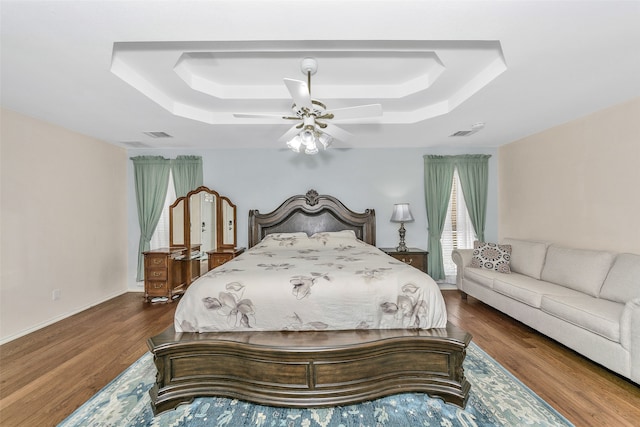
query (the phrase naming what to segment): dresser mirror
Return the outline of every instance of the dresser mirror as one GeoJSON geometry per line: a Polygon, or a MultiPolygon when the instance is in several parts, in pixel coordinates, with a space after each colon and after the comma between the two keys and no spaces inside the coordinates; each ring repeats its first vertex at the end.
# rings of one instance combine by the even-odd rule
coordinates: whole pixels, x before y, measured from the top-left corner
{"type": "Polygon", "coordinates": [[[180,197],[170,207],[169,211],[170,221],[170,247],[179,246],[185,246],[185,220],[186,208],[185,197],[180,197]]]}
{"type": "Polygon", "coordinates": [[[215,191],[203,186],[189,192],[186,196],[178,198],[170,207],[170,246],[176,246],[199,247],[199,252],[204,253],[212,250],[235,247],[237,235],[236,228],[236,207],[227,197],[221,196],[215,191]]]}
{"type": "Polygon", "coordinates": [[[189,202],[190,232],[191,233],[190,240],[191,245],[200,245],[201,252],[205,252],[217,248],[217,234],[218,202],[219,198],[217,194],[203,189],[200,190],[190,195],[188,200],[189,202]]]}
{"type": "Polygon", "coordinates": [[[218,247],[227,248],[234,248],[236,245],[236,207],[225,197],[220,197],[222,217],[221,241],[218,247]]]}

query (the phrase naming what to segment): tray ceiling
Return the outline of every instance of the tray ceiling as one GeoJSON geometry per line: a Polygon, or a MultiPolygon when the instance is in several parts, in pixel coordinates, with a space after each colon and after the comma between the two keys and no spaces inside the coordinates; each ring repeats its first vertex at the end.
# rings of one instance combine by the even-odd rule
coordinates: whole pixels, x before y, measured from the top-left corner
{"type": "Polygon", "coordinates": [[[232,113],[283,113],[291,107],[291,98],[282,81],[284,77],[307,81],[300,69],[301,59],[310,56],[316,58],[320,66],[312,79],[312,96],[333,108],[343,108],[362,103],[383,103],[384,115],[374,121],[386,124],[414,123],[448,113],[507,70],[499,41],[333,41],[311,43],[279,41],[265,42],[115,42],[111,71],[172,114],[210,124],[235,124],[256,122],[282,124],[280,119],[235,119],[232,113]]]}
{"type": "Polygon", "coordinates": [[[335,108],[372,103],[382,104],[383,117],[339,124],[354,135],[349,147],[496,147],[640,96],[640,1],[365,1],[359,0],[293,1],[267,0],[153,1],[26,1],[0,0],[0,75],[2,107],[123,147],[195,149],[283,148],[277,140],[291,125],[275,119],[234,118],[233,113],[281,113],[292,106],[282,78],[305,80],[300,70],[300,59],[310,56],[318,59],[318,71],[312,78],[312,96],[335,108]],[[154,132],[165,132],[170,138],[153,138],[154,132]],[[467,137],[450,137],[459,130],[467,137]],[[471,128],[481,122],[484,128],[471,128]]]}

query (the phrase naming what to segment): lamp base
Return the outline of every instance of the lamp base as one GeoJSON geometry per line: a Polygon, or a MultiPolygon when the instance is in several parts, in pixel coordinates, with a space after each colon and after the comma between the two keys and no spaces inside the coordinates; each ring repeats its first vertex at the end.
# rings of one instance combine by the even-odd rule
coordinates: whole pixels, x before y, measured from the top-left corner
{"type": "Polygon", "coordinates": [[[409,249],[408,248],[405,244],[401,244],[395,248],[397,252],[405,252],[409,249]]]}
{"type": "Polygon", "coordinates": [[[407,247],[405,243],[405,237],[406,231],[404,227],[404,223],[402,221],[399,230],[400,241],[399,244],[396,248],[397,253],[398,252],[406,252],[408,248],[407,247]]]}

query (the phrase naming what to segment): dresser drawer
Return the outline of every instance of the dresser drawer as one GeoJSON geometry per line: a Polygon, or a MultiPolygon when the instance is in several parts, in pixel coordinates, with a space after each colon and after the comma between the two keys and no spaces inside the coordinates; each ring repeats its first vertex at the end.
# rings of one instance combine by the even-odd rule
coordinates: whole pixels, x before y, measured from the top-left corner
{"type": "Polygon", "coordinates": [[[219,266],[227,262],[232,259],[233,259],[233,255],[231,254],[225,254],[223,255],[213,255],[209,257],[209,269],[211,269],[219,266]]]}
{"type": "Polygon", "coordinates": [[[168,265],[168,258],[166,255],[160,256],[151,256],[147,255],[146,257],[145,255],[145,268],[166,268],[168,265]]]}
{"type": "Polygon", "coordinates": [[[146,293],[150,296],[166,296],[169,289],[167,281],[148,281],[146,287],[146,293]]]}
{"type": "Polygon", "coordinates": [[[150,268],[146,270],[146,280],[151,281],[167,281],[167,270],[166,268],[162,269],[162,268],[158,269],[150,268]]]}
{"type": "Polygon", "coordinates": [[[245,248],[241,247],[239,248],[228,249],[218,250],[212,250],[207,252],[208,256],[208,269],[209,271],[231,260],[244,252],[245,248]]]}
{"type": "Polygon", "coordinates": [[[394,248],[380,248],[381,250],[399,261],[403,262],[416,268],[426,273],[427,273],[427,266],[428,252],[424,250],[417,248],[408,248],[408,250],[404,252],[399,252],[394,248]]]}
{"type": "Polygon", "coordinates": [[[400,261],[419,269],[425,271],[426,269],[426,265],[424,265],[424,255],[400,254],[398,254],[393,256],[400,261]]]}

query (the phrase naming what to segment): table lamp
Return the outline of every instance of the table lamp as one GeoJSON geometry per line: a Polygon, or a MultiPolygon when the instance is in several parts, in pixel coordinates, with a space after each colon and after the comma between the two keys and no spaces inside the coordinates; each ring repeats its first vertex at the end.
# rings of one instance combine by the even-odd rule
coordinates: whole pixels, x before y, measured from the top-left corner
{"type": "Polygon", "coordinates": [[[390,220],[392,222],[398,222],[401,224],[399,230],[400,241],[398,247],[396,247],[396,251],[401,252],[406,252],[408,248],[405,243],[405,237],[406,231],[404,227],[404,222],[410,222],[415,221],[410,210],[409,203],[401,203],[399,204],[395,204],[392,216],[390,220]]]}

